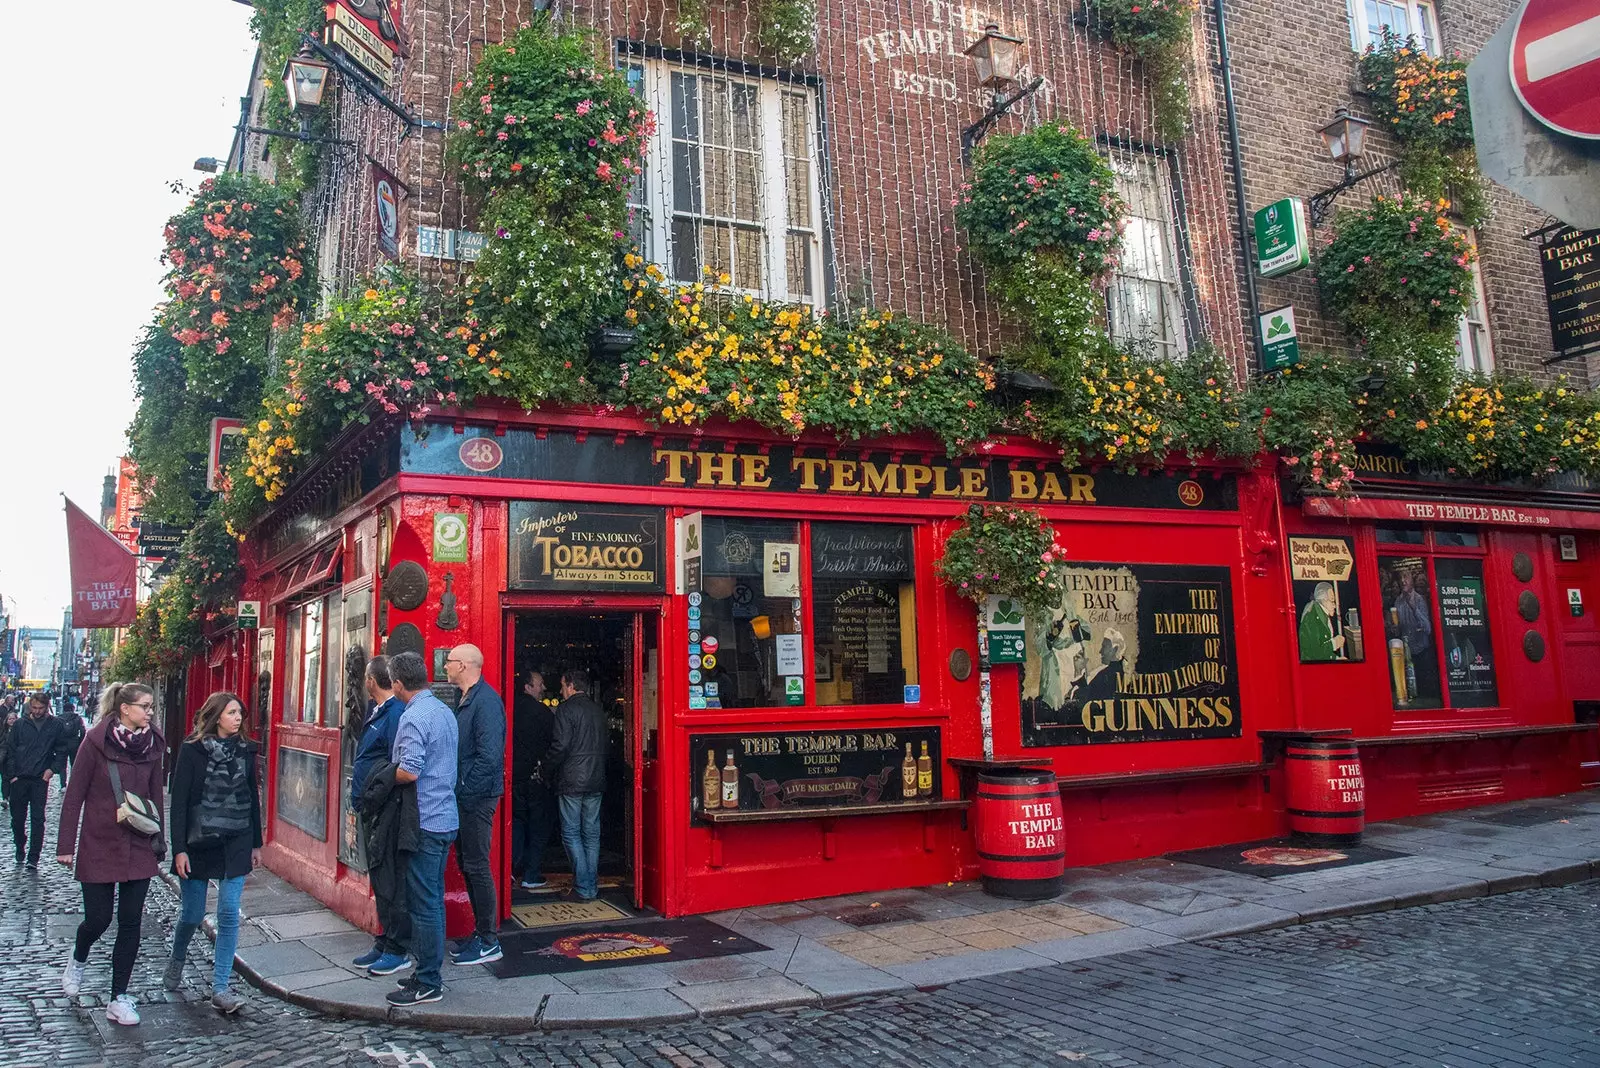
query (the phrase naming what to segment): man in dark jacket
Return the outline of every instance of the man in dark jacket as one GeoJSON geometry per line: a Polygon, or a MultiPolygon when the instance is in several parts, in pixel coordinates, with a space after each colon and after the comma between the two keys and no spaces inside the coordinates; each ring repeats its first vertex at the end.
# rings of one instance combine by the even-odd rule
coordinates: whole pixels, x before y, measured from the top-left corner
{"type": "Polygon", "coordinates": [[[553,739],[554,720],[552,711],[545,703],[545,684],[543,674],[536,670],[525,670],[519,674],[523,689],[516,695],[513,714],[512,757],[513,824],[512,870],[525,890],[538,890],[548,885],[543,876],[543,858],[556,826],[556,802],[554,794],[542,771],[542,766],[553,739]]]}
{"type": "Polygon", "coordinates": [[[86,724],[71,699],[67,698],[63,711],[58,716],[61,722],[62,744],[64,755],[63,771],[61,785],[65,790],[73,761],[86,733],[86,724]]]}
{"type": "MultiPolygon", "coordinates": [[[[392,746],[404,705],[394,694],[388,657],[379,655],[368,661],[365,669],[364,686],[371,705],[352,766],[351,809],[362,813],[365,788],[375,769],[390,764],[392,746]]],[[[355,966],[368,968],[378,975],[388,975],[407,965],[410,922],[402,879],[371,880],[380,930],[370,951],[351,961],[355,966]]],[[[370,868],[378,865],[382,856],[382,848],[366,836],[365,848],[370,868]]],[[[362,820],[363,834],[367,832],[367,820],[362,820]]]]}
{"type": "Polygon", "coordinates": [[[475,931],[452,958],[454,965],[486,963],[501,959],[496,891],[489,856],[496,811],[504,791],[506,718],[504,705],[499,695],[482,679],[484,657],[477,645],[465,644],[453,648],[445,659],[447,679],[464,694],[457,708],[458,744],[456,798],[461,826],[456,843],[456,860],[464,880],[475,919],[475,931]]]}
{"type": "Polygon", "coordinates": [[[4,778],[6,792],[9,801],[17,867],[22,867],[26,846],[26,862],[29,871],[36,871],[43,844],[46,801],[50,777],[61,775],[64,769],[65,753],[60,721],[51,714],[48,696],[38,694],[29,699],[26,714],[11,729],[0,752],[0,777],[4,778]]]}
{"type": "Polygon", "coordinates": [[[579,900],[594,900],[598,895],[598,865],[600,834],[600,809],[605,786],[605,764],[607,749],[606,717],[603,710],[589,695],[591,684],[587,671],[573,667],[562,675],[561,686],[562,701],[555,711],[554,739],[545,763],[545,777],[558,795],[563,840],[574,870],[573,896],[579,900]]]}

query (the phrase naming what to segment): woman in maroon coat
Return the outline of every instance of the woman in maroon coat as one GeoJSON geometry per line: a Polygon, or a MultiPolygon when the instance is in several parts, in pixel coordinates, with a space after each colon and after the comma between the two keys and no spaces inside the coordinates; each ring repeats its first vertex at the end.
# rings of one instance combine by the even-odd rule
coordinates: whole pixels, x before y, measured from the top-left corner
{"type": "Polygon", "coordinates": [[[164,837],[138,834],[117,822],[118,803],[108,770],[115,763],[124,792],[143,797],[163,811],[163,773],[164,739],[151,723],[155,694],[146,686],[130,683],[110,685],[102,695],[100,719],[87,733],[77,755],[74,772],[64,796],[58,831],[58,862],[70,868],[76,860],[75,876],[82,885],[85,918],[77,930],[75,950],[65,969],[63,988],[68,995],[78,994],[90,949],[110,925],[115,901],[117,932],[112,955],[112,999],[106,1017],[117,1024],[138,1025],[140,1017],[127,991],[139,946],[141,921],[149,880],[158,874],[158,861],[165,852],[164,837]]]}

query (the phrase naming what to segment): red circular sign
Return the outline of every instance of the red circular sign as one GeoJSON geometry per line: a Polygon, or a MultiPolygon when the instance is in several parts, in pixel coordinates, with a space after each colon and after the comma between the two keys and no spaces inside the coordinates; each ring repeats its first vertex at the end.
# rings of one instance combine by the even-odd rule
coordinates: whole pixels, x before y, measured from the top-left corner
{"type": "Polygon", "coordinates": [[[464,439],[459,448],[458,455],[461,462],[468,469],[478,472],[488,472],[496,469],[503,463],[504,455],[501,446],[493,439],[481,437],[464,439]]]}
{"type": "Polygon", "coordinates": [[[1585,139],[1600,139],[1600,0],[1530,0],[1516,21],[1510,49],[1510,70],[1513,87],[1526,109],[1539,121],[1558,132],[1585,139]]]}
{"type": "Polygon", "coordinates": [[[1197,507],[1204,501],[1204,491],[1202,486],[1194,480],[1184,480],[1177,489],[1180,501],[1188,507],[1197,507]]]}

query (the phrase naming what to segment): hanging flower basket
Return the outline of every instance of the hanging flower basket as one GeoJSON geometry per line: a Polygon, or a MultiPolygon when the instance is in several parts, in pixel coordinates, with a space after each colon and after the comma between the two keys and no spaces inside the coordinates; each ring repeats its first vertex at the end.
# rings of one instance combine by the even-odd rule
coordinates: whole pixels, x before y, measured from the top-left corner
{"type": "Polygon", "coordinates": [[[1052,525],[1036,510],[1016,506],[972,504],[962,520],[962,524],[946,541],[944,554],[935,566],[940,579],[963,597],[980,604],[989,596],[1004,596],[1033,610],[1055,603],[1061,593],[1052,566],[1063,559],[1065,550],[1056,543],[1052,525]]]}

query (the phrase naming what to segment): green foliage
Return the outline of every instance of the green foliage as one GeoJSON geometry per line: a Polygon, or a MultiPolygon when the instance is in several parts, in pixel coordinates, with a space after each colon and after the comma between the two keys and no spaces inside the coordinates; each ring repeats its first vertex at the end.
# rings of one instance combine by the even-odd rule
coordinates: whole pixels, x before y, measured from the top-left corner
{"type": "Polygon", "coordinates": [[[1145,65],[1152,89],[1157,134],[1165,142],[1180,140],[1187,128],[1190,106],[1184,61],[1191,44],[1194,16],[1198,10],[1198,0],[1086,0],[1085,7],[1092,29],[1109,42],[1138,56],[1145,65]]]}
{"type": "Polygon", "coordinates": [[[1367,208],[1342,211],[1335,222],[1335,236],[1321,253],[1316,270],[1325,305],[1342,319],[1359,339],[1392,339],[1420,332],[1433,333],[1455,326],[1466,304],[1471,280],[1472,245],[1437,211],[1438,205],[1405,193],[1398,198],[1378,197],[1367,208]]]}
{"type": "Polygon", "coordinates": [[[816,27],[816,0],[753,0],[757,19],[756,40],[761,49],[770,53],[781,62],[791,62],[813,52],[816,27]]]}
{"type": "Polygon", "coordinates": [[[940,579],[964,598],[980,604],[989,596],[1006,597],[1031,609],[1043,609],[1059,599],[1060,592],[1051,566],[1065,557],[1065,550],[1057,544],[1051,524],[1036,510],[1020,506],[975,504],[970,505],[958,528],[947,538],[943,554],[934,567],[940,579]]]}
{"type": "MultiPolygon", "coordinates": [[[[265,97],[260,113],[260,125],[270,129],[297,129],[300,120],[290,107],[281,75],[288,60],[300,51],[303,35],[320,36],[325,19],[325,0],[254,0],[251,27],[261,49],[261,69],[266,80],[265,97]]],[[[323,145],[273,137],[270,154],[278,161],[277,181],[284,190],[296,193],[310,188],[319,173],[323,145]]],[[[329,107],[310,117],[312,134],[326,135],[330,129],[329,107]]]]}

